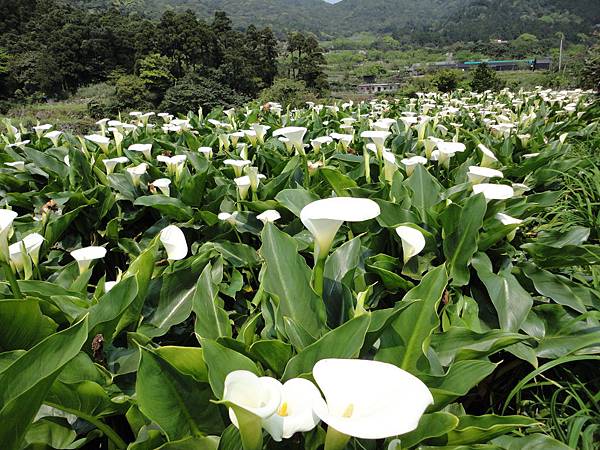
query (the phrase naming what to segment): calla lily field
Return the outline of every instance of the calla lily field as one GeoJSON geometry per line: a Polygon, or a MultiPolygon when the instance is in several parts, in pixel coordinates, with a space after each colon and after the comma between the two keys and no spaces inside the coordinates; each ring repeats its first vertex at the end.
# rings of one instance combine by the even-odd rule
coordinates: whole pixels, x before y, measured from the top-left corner
{"type": "Polygon", "coordinates": [[[293,110],[274,103],[175,117],[167,113],[133,112],[99,121],[84,137],[74,135],[42,122],[32,129],[4,120],[0,134],[0,448],[9,450],[32,449],[366,450],[437,449],[594,449],[599,439],[600,293],[598,204],[572,183],[589,175],[600,140],[600,107],[590,92],[539,90],[418,95],[414,98],[309,105],[293,110]]]}

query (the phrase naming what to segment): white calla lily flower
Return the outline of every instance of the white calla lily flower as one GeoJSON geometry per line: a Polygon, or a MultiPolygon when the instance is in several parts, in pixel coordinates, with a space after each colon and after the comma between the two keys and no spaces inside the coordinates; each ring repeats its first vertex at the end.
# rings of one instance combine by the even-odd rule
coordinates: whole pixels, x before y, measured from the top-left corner
{"type": "Polygon", "coordinates": [[[39,260],[39,253],[42,245],[45,240],[43,236],[37,233],[33,233],[26,236],[23,240],[9,246],[9,253],[11,261],[17,270],[21,271],[24,265],[24,258],[25,256],[22,251],[24,246],[26,255],[30,257],[34,265],[38,266],[39,260]]]}
{"type": "Polygon", "coordinates": [[[257,219],[261,221],[264,224],[269,223],[273,223],[281,218],[281,216],[279,212],[275,210],[267,210],[257,216],[257,219]]]}
{"type": "MultiPolygon", "coordinates": [[[[501,222],[504,226],[508,226],[519,225],[523,223],[523,220],[515,218],[506,214],[502,213],[497,213],[495,216],[496,219],[501,222]]],[[[516,235],[517,227],[507,235],[507,239],[509,242],[514,239],[516,235]]]]}
{"type": "Polygon", "coordinates": [[[183,170],[185,163],[187,160],[187,155],[176,155],[171,157],[163,155],[159,155],[156,160],[165,164],[166,164],[168,173],[174,176],[179,177],[183,170]]]}
{"type": "Polygon", "coordinates": [[[128,149],[129,151],[142,153],[145,159],[150,160],[152,156],[151,154],[152,148],[152,144],[131,144],[128,149]]]}
{"type": "Polygon", "coordinates": [[[381,439],[407,433],[417,428],[420,419],[427,407],[433,403],[433,398],[427,386],[413,375],[391,364],[369,360],[355,360],[325,359],[316,363],[313,369],[313,376],[326,399],[324,407],[317,401],[315,411],[322,421],[339,433],[363,439],[381,439]]]}
{"type": "Polygon", "coordinates": [[[256,123],[251,125],[258,141],[258,142],[262,144],[265,140],[265,136],[267,132],[271,127],[266,125],[256,123]]]}
{"type": "Polygon", "coordinates": [[[304,154],[304,145],[303,140],[307,130],[305,127],[284,127],[273,132],[273,137],[277,137],[282,136],[289,140],[289,145],[295,149],[299,154],[304,154]]]}
{"type": "Polygon", "coordinates": [[[75,259],[79,268],[81,274],[90,268],[91,262],[95,260],[104,258],[107,252],[106,248],[97,246],[91,246],[78,249],[70,252],[71,256],[75,259]]]}
{"type": "Polygon", "coordinates": [[[237,211],[232,213],[222,212],[217,215],[218,219],[222,221],[227,222],[231,225],[235,225],[236,221],[237,213],[238,215],[237,211]]]}
{"type": "Polygon", "coordinates": [[[481,166],[484,167],[492,167],[498,163],[498,160],[495,155],[489,148],[482,144],[479,144],[478,147],[482,154],[481,166]]]}
{"type": "Polygon", "coordinates": [[[11,167],[18,171],[24,171],[25,169],[25,162],[23,161],[17,161],[13,162],[8,162],[4,163],[6,166],[11,167]]]}
{"type": "Polygon", "coordinates": [[[223,161],[223,164],[231,166],[233,169],[236,177],[238,177],[238,178],[242,176],[242,172],[244,167],[252,164],[252,162],[248,160],[238,160],[228,159],[223,161]]]}
{"type": "Polygon", "coordinates": [[[354,138],[355,137],[351,134],[331,133],[330,136],[333,139],[338,141],[342,147],[343,150],[346,151],[352,142],[354,138]]]}
{"type": "Polygon", "coordinates": [[[419,254],[425,248],[425,236],[418,230],[408,226],[399,226],[395,230],[402,242],[404,265],[413,257],[419,254]]]}
{"type": "Polygon", "coordinates": [[[143,175],[147,172],[148,165],[146,163],[142,163],[137,166],[128,168],[126,169],[127,171],[130,175],[132,179],[134,186],[139,186],[141,177],[143,175]]]}
{"type": "Polygon", "coordinates": [[[322,136],[311,140],[311,144],[315,153],[318,153],[323,145],[327,145],[329,143],[333,142],[333,138],[330,136],[322,136]]]}
{"type": "Polygon", "coordinates": [[[319,391],[313,383],[305,379],[295,378],[285,382],[281,388],[281,402],[275,413],[261,422],[264,428],[272,437],[275,441],[279,442],[283,439],[288,439],[298,432],[307,432],[315,428],[321,420],[314,411],[314,405],[320,402],[324,408],[324,402],[319,391]]]}
{"type": "Polygon", "coordinates": [[[161,178],[152,182],[153,186],[161,191],[161,193],[167,196],[170,196],[170,190],[171,180],[167,178],[161,178]]]}
{"type": "Polygon", "coordinates": [[[473,192],[476,196],[476,194],[483,193],[484,197],[488,200],[504,200],[512,198],[514,195],[514,189],[510,186],[499,184],[480,183],[473,186],[473,192]]]}
{"type": "Polygon", "coordinates": [[[316,201],[309,204],[302,209],[300,216],[302,222],[314,237],[315,243],[315,256],[317,260],[324,259],[328,254],[336,234],[344,221],[353,222],[360,222],[373,219],[381,213],[379,205],[374,201],[369,199],[346,197],[336,197],[316,201]]]}
{"type": "Polygon", "coordinates": [[[502,172],[498,170],[493,169],[486,167],[474,166],[470,166],[467,175],[468,178],[471,183],[476,184],[482,183],[492,178],[503,178],[504,176],[502,172]]]}
{"type": "MultiPolygon", "coordinates": [[[[261,419],[265,419],[273,415],[279,407],[281,402],[281,392],[282,386],[280,382],[270,377],[259,377],[250,371],[238,370],[228,374],[224,383],[224,387],[223,400],[241,408],[261,419]]],[[[238,427],[238,420],[232,408],[229,408],[229,416],[233,424],[238,427]]]]}
{"type": "Polygon", "coordinates": [[[211,159],[213,155],[213,151],[211,147],[200,147],[198,151],[204,155],[206,159],[210,160],[211,159]]]}
{"type": "Polygon", "coordinates": [[[249,176],[243,176],[241,177],[235,178],[234,181],[237,187],[240,199],[244,200],[247,198],[249,190],[251,186],[251,180],[249,176]]]}
{"type": "Polygon", "coordinates": [[[114,172],[114,170],[118,164],[123,164],[129,162],[129,159],[126,157],[118,157],[114,158],[108,159],[103,160],[104,166],[105,164],[107,174],[110,174],[114,172]]]}
{"type": "Polygon", "coordinates": [[[9,261],[8,238],[9,240],[12,230],[12,225],[14,220],[18,215],[17,213],[11,210],[4,209],[0,209],[0,258],[7,262],[9,261]]]}
{"type": "Polygon", "coordinates": [[[365,131],[361,133],[361,138],[370,139],[375,146],[377,150],[377,157],[381,158],[383,151],[385,147],[385,142],[391,134],[389,131],[365,131]]]}
{"type": "Polygon", "coordinates": [[[394,175],[398,169],[398,167],[395,155],[391,152],[384,149],[382,155],[384,163],[384,177],[387,182],[391,184],[393,180],[394,175]]]}
{"type": "Polygon", "coordinates": [[[160,232],[160,240],[166,251],[169,261],[176,261],[184,259],[187,255],[188,251],[188,247],[185,236],[181,229],[174,225],[169,225],[160,232]]]}
{"type": "Polygon", "coordinates": [[[63,134],[62,131],[52,131],[50,132],[45,134],[44,137],[50,139],[55,147],[58,147],[59,143],[59,139],[62,134],[63,134]]]}
{"type": "Polygon", "coordinates": [[[97,145],[101,148],[103,152],[107,153],[108,151],[108,147],[110,143],[110,138],[101,135],[97,135],[95,134],[93,135],[86,135],[85,138],[86,139],[93,143],[97,145]]]}
{"type": "Polygon", "coordinates": [[[401,162],[405,167],[407,176],[411,176],[414,171],[416,166],[420,164],[420,165],[424,165],[427,164],[428,160],[424,157],[420,156],[414,156],[412,157],[403,159],[401,162]]]}
{"type": "Polygon", "coordinates": [[[49,130],[53,127],[51,124],[41,124],[43,125],[32,126],[33,130],[35,131],[38,138],[42,138],[43,134],[49,130]]]}

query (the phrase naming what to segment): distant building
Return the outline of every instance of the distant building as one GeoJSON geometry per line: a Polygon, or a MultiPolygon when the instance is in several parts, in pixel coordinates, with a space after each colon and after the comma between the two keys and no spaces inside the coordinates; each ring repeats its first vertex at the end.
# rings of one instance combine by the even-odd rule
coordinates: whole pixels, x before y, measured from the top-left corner
{"type": "Polygon", "coordinates": [[[539,70],[550,70],[552,65],[552,58],[541,58],[539,59],[520,60],[476,61],[469,61],[463,62],[447,61],[428,64],[415,64],[409,68],[412,74],[418,73],[422,73],[423,69],[427,68],[436,70],[441,69],[456,69],[466,71],[474,69],[478,66],[485,63],[491,68],[497,71],[539,70]]]}
{"type": "Polygon", "coordinates": [[[367,84],[362,84],[358,86],[358,92],[362,94],[370,94],[368,95],[383,93],[393,93],[398,91],[400,84],[398,83],[365,83],[367,84]]]}

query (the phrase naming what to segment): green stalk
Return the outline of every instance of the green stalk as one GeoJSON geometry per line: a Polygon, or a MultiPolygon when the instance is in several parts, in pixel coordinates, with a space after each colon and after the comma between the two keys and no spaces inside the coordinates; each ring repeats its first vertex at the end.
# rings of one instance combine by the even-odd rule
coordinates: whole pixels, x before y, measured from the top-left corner
{"type": "Polygon", "coordinates": [[[368,151],[365,146],[363,150],[364,163],[365,167],[365,176],[367,184],[371,184],[370,165],[370,158],[368,152],[368,151]]]}
{"type": "Polygon", "coordinates": [[[324,273],[325,263],[326,257],[318,259],[317,260],[314,267],[313,275],[314,283],[313,281],[315,291],[321,298],[323,294],[324,282],[324,273]]]}
{"type": "Polygon", "coordinates": [[[11,267],[8,263],[4,261],[0,261],[0,265],[4,267],[5,276],[10,285],[13,296],[17,299],[22,299],[23,296],[18,285],[18,283],[14,273],[11,267]]]}
{"type": "Polygon", "coordinates": [[[127,447],[127,443],[108,425],[98,418],[91,415],[86,414],[81,411],[63,407],[61,405],[50,402],[45,402],[45,404],[52,407],[74,415],[90,423],[103,432],[110,441],[120,450],[125,450],[127,447]]]}
{"type": "Polygon", "coordinates": [[[343,450],[346,446],[350,439],[350,436],[344,434],[334,429],[333,427],[329,426],[326,437],[324,450],[343,450]]]}

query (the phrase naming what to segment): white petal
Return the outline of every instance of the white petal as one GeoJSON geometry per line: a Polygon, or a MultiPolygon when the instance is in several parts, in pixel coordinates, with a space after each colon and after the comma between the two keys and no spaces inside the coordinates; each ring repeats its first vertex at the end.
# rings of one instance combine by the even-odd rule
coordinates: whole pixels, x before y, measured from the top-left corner
{"type": "Polygon", "coordinates": [[[420,253],[425,248],[425,239],[423,234],[417,229],[407,226],[400,226],[396,228],[396,232],[402,241],[402,245],[404,258],[404,263],[405,263],[414,256],[420,253]]]}
{"type": "Polygon", "coordinates": [[[495,184],[481,183],[483,184],[477,184],[473,186],[473,193],[476,194],[483,193],[484,197],[488,200],[505,200],[514,197],[514,191],[512,187],[507,185],[495,184]]]}
{"type": "Polygon", "coordinates": [[[163,229],[160,233],[160,240],[167,252],[168,259],[175,261],[184,259],[188,252],[188,248],[185,236],[181,229],[173,224],[163,229]]]}
{"type": "MultiPolygon", "coordinates": [[[[275,413],[280,405],[282,384],[278,381],[269,377],[260,377],[249,371],[240,370],[229,373],[226,378],[224,384],[224,388],[223,399],[234,404],[263,419],[269,417],[275,413]]],[[[229,414],[233,423],[237,426],[237,421],[231,408],[229,414]]]]}
{"type": "Polygon", "coordinates": [[[326,359],[318,362],[313,369],[313,375],[328,403],[325,408],[316,408],[317,415],[325,422],[341,433],[364,439],[380,439],[403,434],[415,429],[422,415],[428,406],[433,403],[433,398],[425,384],[409,373],[393,365],[375,361],[326,359]]]}
{"type": "Polygon", "coordinates": [[[95,246],[87,247],[75,250],[70,253],[73,258],[77,261],[80,271],[83,272],[89,268],[91,261],[98,259],[105,258],[107,251],[104,247],[95,246]]]}
{"type": "Polygon", "coordinates": [[[257,216],[257,220],[258,219],[264,223],[271,222],[271,223],[276,221],[280,219],[281,217],[280,213],[278,211],[274,210],[267,210],[257,216]]]}

